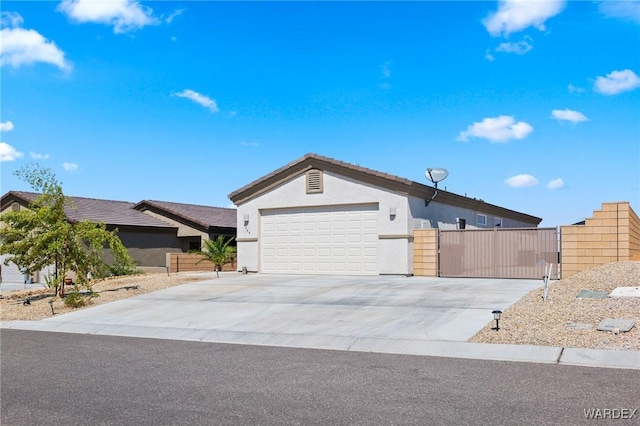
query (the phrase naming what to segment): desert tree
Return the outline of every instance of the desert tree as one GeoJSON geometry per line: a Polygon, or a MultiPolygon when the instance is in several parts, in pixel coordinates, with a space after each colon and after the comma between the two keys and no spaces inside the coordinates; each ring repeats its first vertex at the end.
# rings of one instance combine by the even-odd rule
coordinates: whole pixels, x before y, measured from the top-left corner
{"type": "Polygon", "coordinates": [[[4,263],[12,262],[24,271],[37,271],[54,264],[55,272],[50,283],[55,289],[57,295],[64,296],[63,280],[70,270],[77,274],[77,283],[91,290],[91,283],[89,277],[99,278],[110,275],[110,271],[116,268],[121,271],[134,271],[135,263],[117,235],[117,230],[108,231],[105,224],[87,220],[75,221],[69,220],[66,211],[75,208],[70,199],[64,195],[62,187],[50,169],[41,167],[36,164],[30,164],[16,171],[15,175],[28,183],[39,195],[29,204],[28,209],[4,212],[0,218],[3,225],[0,229],[0,254],[9,254],[4,263]],[[105,248],[110,251],[113,262],[109,264],[105,262],[105,248]]]}

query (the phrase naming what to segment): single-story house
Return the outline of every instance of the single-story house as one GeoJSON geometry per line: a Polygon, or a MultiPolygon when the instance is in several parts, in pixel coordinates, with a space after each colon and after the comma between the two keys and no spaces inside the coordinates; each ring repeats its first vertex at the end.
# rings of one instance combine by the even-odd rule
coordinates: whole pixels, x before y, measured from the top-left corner
{"type": "MultiPolygon", "coordinates": [[[[146,200],[136,203],[121,201],[97,199],[70,196],[74,208],[67,208],[66,213],[70,221],[90,220],[96,222],[103,222],[108,230],[118,229],[118,236],[137,264],[141,269],[166,268],[167,253],[186,252],[194,248],[201,248],[202,238],[214,238],[218,235],[235,236],[236,213],[234,209],[146,200]]],[[[29,205],[39,194],[31,192],[17,191],[10,191],[2,196],[0,203],[0,213],[11,209],[27,209],[29,205]]],[[[23,280],[23,275],[14,264],[2,265],[2,276],[5,281],[19,282],[23,280]]],[[[0,265],[9,256],[3,254],[0,258],[0,265]]],[[[43,281],[36,276],[33,281],[43,281]]]]}
{"type": "Polygon", "coordinates": [[[413,230],[424,228],[454,229],[458,228],[525,227],[537,227],[542,219],[530,215],[487,203],[482,200],[462,196],[396,176],[310,153],[262,177],[231,193],[229,197],[237,207],[237,267],[252,272],[294,274],[340,274],[369,275],[388,274],[411,275],[413,271],[412,258],[413,230]]]}
{"type": "Polygon", "coordinates": [[[180,203],[149,200],[145,200],[135,204],[134,209],[177,227],[177,237],[180,242],[180,248],[185,252],[202,248],[204,238],[212,240],[221,235],[228,238],[236,236],[236,210],[232,208],[224,208],[180,203]]]}

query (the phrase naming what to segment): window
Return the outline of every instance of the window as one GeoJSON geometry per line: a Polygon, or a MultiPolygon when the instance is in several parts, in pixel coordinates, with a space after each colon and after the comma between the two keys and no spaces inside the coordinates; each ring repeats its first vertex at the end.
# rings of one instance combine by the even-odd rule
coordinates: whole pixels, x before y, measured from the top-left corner
{"type": "Polygon", "coordinates": [[[14,201],[11,205],[12,212],[13,211],[20,211],[20,207],[19,203],[15,202],[14,201]]]}
{"type": "Polygon", "coordinates": [[[495,226],[498,227],[502,227],[503,225],[503,219],[501,218],[496,218],[495,221],[495,226]]]}
{"type": "Polygon", "coordinates": [[[307,171],[306,176],[306,194],[313,193],[323,193],[323,175],[321,170],[314,169],[307,171]]]}
{"type": "Polygon", "coordinates": [[[476,219],[477,224],[479,225],[486,226],[487,224],[487,216],[483,214],[477,214],[476,219]]]}

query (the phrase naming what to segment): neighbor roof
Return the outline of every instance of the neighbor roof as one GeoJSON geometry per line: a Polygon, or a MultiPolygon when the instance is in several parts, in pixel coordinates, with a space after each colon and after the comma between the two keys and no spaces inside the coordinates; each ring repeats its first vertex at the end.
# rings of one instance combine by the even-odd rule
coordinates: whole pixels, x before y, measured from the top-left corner
{"type": "MultiPolygon", "coordinates": [[[[308,153],[302,157],[252,182],[227,195],[237,206],[266,192],[311,169],[317,169],[337,174],[397,192],[425,199],[431,199],[435,192],[434,188],[405,178],[382,172],[312,153],[308,153]]],[[[482,200],[462,196],[439,189],[434,202],[475,210],[501,217],[538,224],[543,220],[540,218],[487,203],[482,200]]]]}
{"type": "Polygon", "coordinates": [[[189,204],[151,200],[143,200],[135,205],[134,208],[139,211],[149,210],[172,218],[180,222],[188,222],[199,226],[206,229],[215,228],[237,228],[237,220],[236,209],[215,207],[189,204]]]}
{"type": "MultiPolygon", "coordinates": [[[[121,201],[96,199],[80,197],[68,196],[74,207],[66,207],[65,211],[68,219],[75,222],[83,220],[90,220],[96,222],[102,222],[107,225],[122,226],[131,226],[172,229],[176,227],[151,216],[134,209],[134,203],[121,201]]],[[[2,196],[1,202],[2,210],[8,207],[11,203],[16,202],[27,205],[36,199],[40,194],[31,192],[17,191],[10,191],[2,196]]]]}

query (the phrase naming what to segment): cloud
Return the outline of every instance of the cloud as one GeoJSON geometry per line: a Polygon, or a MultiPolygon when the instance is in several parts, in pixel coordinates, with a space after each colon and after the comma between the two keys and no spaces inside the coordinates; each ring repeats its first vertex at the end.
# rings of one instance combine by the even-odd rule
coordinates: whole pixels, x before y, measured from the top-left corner
{"type": "Polygon", "coordinates": [[[534,176],[527,174],[520,174],[511,177],[505,180],[506,184],[512,187],[530,187],[538,185],[538,181],[534,176]]]}
{"type": "Polygon", "coordinates": [[[14,128],[14,126],[12,122],[11,121],[7,121],[5,122],[0,122],[0,131],[5,132],[12,131],[14,128]]]}
{"type": "Polygon", "coordinates": [[[174,19],[178,16],[179,16],[183,13],[185,9],[177,9],[164,19],[167,24],[171,24],[174,19]]]}
{"type": "Polygon", "coordinates": [[[456,140],[461,141],[468,141],[470,137],[483,138],[493,142],[506,142],[512,139],[522,139],[528,136],[533,130],[532,126],[525,122],[516,122],[513,117],[504,115],[493,118],[486,118],[481,122],[475,122],[471,125],[467,127],[466,131],[461,132],[456,140]]]}
{"type": "Polygon", "coordinates": [[[560,189],[564,187],[564,182],[561,178],[557,178],[548,182],[546,186],[547,188],[553,190],[560,189]]]}
{"type": "Polygon", "coordinates": [[[113,26],[114,33],[119,34],[130,32],[140,29],[148,25],[157,25],[160,21],[153,16],[153,12],[151,8],[142,5],[138,2],[134,0],[110,0],[106,1],[84,0],[63,0],[58,7],[58,11],[61,11],[73,20],[82,23],[97,23],[113,26]]]}
{"type": "Polygon", "coordinates": [[[561,12],[565,5],[565,0],[526,1],[518,0],[499,0],[498,10],[489,14],[482,22],[489,33],[493,36],[508,36],[509,34],[521,31],[531,26],[543,31],[545,30],[545,21],[561,12]]]}
{"type": "Polygon", "coordinates": [[[38,62],[42,62],[54,65],[64,71],[69,71],[71,67],[70,63],[64,59],[65,53],[57,47],[55,43],[48,40],[35,30],[22,28],[23,19],[19,14],[10,12],[2,12],[0,21],[2,28],[0,31],[0,66],[8,65],[14,68],[17,68],[23,65],[29,65],[38,62]]]}
{"type": "Polygon", "coordinates": [[[493,62],[495,59],[491,52],[491,49],[487,49],[485,53],[485,59],[486,59],[491,62],[493,62]]]}
{"type": "Polygon", "coordinates": [[[64,162],[62,166],[63,166],[63,169],[68,172],[73,172],[77,170],[79,166],[78,165],[74,163],[64,162]]]}
{"type": "Polygon", "coordinates": [[[513,43],[502,43],[496,48],[496,52],[510,53],[514,53],[519,55],[523,55],[530,51],[533,47],[531,44],[524,40],[519,42],[513,43]]]}
{"type": "Polygon", "coordinates": [[[605,95],[613,95],[628,91],[634,90],[640,86],[640,78],[632,71],[628,69],[620,71],[613,71],[604,77],[600,76],[596,78],[594,86],[595,91],[605,95]]]}
{"type": "Polygon", "coordinates": [[[244,146],[259,146],[259,143],[255,142],[247,142],[243,141],[239,143],[244,146]]]}
{"type": "Polygon", "coordinates": [[[214,112],[218,112],[219,110],[216,101],[207,96],[194,91],[189,89],[186,89],[181,92],[175,94],[175,96],[181,97],[189,99],[214,112]]]}
{"type": "Polygon", "coordinates": [[[381,74],[383,78],[390,78],[391,76],[391,69],[390,71],[391,62],[387,61],[382,64],[381,70],[381,74]]]}
{"type": "Polygon", "coordinates": [[[571,93],[581,93],[585,92],[585,89],[580,87],[574,86],[574,85],[570,83],[567,88],[570,94],[571,93]]]}
{"type": "Polygon", "coordinates": [[[14,161],[19,158],[23,157],[24,154],[18,151],[12,146],[4,142],[0,142],[0,162],[5,162],[14,161]]]}
{"type": "Polygon", "coordinates": [[[567,109],[562,110],[552,110],[552,117],[559,121],[569,121],[575,124],[581,122],[588,121],[588,118],[583,114],[577,111],[567,109]]]}
{"type": "Polygon", "coordinates": [[[32,159],[42,160],[46,160],[50,158],[49,154],[41,154],[33,152],[30,152],[30,155],[32,159]]]}
{"type": "Polygon", "coordinates": [[[633,21],[640,24],[640,2],[636,1],[608,1],[601,1],[598,6],[599,12],[604,15],[611,17],[620,18],[633,21]]]}

